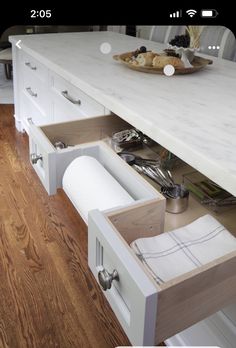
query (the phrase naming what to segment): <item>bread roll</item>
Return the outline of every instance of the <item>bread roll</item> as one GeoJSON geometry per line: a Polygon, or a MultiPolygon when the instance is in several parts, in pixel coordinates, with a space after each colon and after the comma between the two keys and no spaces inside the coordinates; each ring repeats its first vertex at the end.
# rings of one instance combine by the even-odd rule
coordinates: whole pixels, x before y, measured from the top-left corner
{"type": "Polygon", "coordinates": [[[175,67],[176,68],[182,68],[184,67],[184,63],[182,62],[180,58],[169,56],[155,56],[153,60],[153,67],[159,68],[163,68],[167,65],[169,64],[175,67]]]}
{"type": "Polygon", "coordinates": [[[136,60],[138,63],[138,65],[143,66],[152,66],[154,57],[158,56],[157,55],[156,53],[150,52],[145,52],[147,53],[142,53],[137,56],[136,60]]]}

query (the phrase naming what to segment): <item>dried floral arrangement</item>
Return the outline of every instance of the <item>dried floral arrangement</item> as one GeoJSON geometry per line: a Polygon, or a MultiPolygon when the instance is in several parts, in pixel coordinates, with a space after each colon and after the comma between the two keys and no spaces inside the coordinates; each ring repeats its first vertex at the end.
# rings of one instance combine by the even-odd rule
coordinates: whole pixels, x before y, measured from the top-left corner
{"type": "Polygon", "coordinates": [[[190,40],[190,42],[189,47],[192,48],[198,49],[200,46],[200,39],[203,28],[203,26],[186,26],[186,30],[189,36],[190,40]]]}

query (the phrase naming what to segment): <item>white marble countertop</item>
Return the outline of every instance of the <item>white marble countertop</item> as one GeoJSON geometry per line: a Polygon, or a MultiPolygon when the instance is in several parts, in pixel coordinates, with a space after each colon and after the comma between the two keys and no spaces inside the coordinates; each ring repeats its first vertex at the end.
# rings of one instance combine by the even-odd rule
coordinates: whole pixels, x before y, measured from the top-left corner
{"type": "Polygon", "coordinates": [[[110,32],[47,34],[37,35],[15,36],[10,39],[13,44],[22,39],[20,45],[24,50],[81,89],[100,103],[142,131],[195,168],[236,196],[236,63],[220,59],[213,58],[213,64],[196,73],[187,75],[177,75],[170,77],[163,75],[141,73],[129,69],[118,62],[112,59],[112,55],[134,50],[142,45],[157,52],[164,46],[157,43],[110,32]],[[111,44],[111,53],[103,54],[100,49],[100,45],[105,42],[111,44]]]}

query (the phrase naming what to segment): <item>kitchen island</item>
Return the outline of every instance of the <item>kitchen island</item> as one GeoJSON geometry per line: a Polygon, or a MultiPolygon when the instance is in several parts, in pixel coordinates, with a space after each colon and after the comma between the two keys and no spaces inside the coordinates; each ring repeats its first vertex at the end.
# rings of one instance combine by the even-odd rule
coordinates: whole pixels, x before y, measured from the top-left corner
{"type": "MultiPolygon", "coordinates": [[[[161,44],[110,32],[79,33],[32,35],[11,37],[15,59],[18,51],[23,51],[51,70],[55,72],[75,86],[94,100],[139,129],[173,153],[223,187],[232,194],[236,196],[236,140],[235,136],[236,128],[236,120],[235,116],[236,104],[235,92],[236,88],[236,74],[235,63],[221,59],[213,58],[213,64],[194,74],[168,77],[164,75],[149,74],[133,71],[113,60],[112,55],[134,50],[143,44],[153,51],[159,52],[165,47],[161,44]],[[102,53],[101,46],[104,42],[110,44],[111,51],[106,54],[102,53]],[[20,40],[20,49],[14,45],[20,40]]],[[[21,117],[17,97],[16,102],[15,118],[20,121],[21,117]]]]}
{"type": "Polygon", "coordinates": [[[159,52],[165,47],[160,44],[113,33],[104,33],[100,32],[28,36],[11,38],[13,45],[20,40],[20,49],[14,46],[15,78],[15,111],[16,125],[19,130],[27,129],[23,120],[22,111],[26,110],[26,115],[31,117],[31,109],[22,108],[22,100],[20,90],[22,86],[33,99],[34,106],[38,104],[38,109],[44,116],[40,119],[35,118],[36,124],[59,122],[58,115],[61,111],[56,101],[56,93],[74,104],[72,108],[67,108],[63,103],[65,113],[61,117],[62,121],[76,119],[76,113],[71,119],[71,113],[82,105],[82,111],[78,112],[78,117],[90,117],[96,115],[105,115],[112,112],[143,132],[196,169],[235,195],[236,191],[236,161],[234,157],[236,143],[234,136],[236,125],[234,114],[236,103],[234,98],[235,82],[235,68],[234,63],[213,58],[213,64],[194,74],[168,77],[164,75],[158,75],[146,74],[133,71],[113,60],[112,55],[134,50],[143,44],[149,49],[159,52]],[[32,87],[28,85],[28,79],[22,83],[22,76],[17,68],[19,61],[34,72],[42,71],[37,77],[41,82],[41,92],[44,88],[49,93],[36,93],[34,88],[38,84],[33,81],[32,87]],[[103,51],[104,43],[108,50],[103,51]],[[80,99],[75,98],[77,91],[80,99]]]}

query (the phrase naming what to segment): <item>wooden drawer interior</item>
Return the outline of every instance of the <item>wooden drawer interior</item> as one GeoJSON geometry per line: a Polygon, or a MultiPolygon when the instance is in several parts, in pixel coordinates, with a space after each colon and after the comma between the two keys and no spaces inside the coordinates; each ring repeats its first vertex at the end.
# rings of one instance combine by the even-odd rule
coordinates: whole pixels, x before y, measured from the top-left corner
{"type": "MultiPolygon", "coordinates": [[[[75,146],[86,143],[105,139],[108,144],[110,143],[109,138],[115,132],[125,129],[132,128],[132,126],[116,115],[108,115],[73,121],[60,123],[40,127],[43,132],[52,144],[52,145],[57,141],[61,141],[67,144],[75,146]]],[[[209,213],[208,209],[197,201],[191,194],[189,200],[189,205],[186,211],[180,214],[165,213],[165,231],[172,230],[187,224],[201,216],[209,213]]],[[[233,208],[221,214],[210,213],[217,218],[230,232],[236,236],[236,228],[235,219],[236,207],[231,207],[233,208]]],[[[139,155],[145,158],[156,159],[158,154],[164,149],[157,143],[153,142],[150,147],[144,146],[143,148],[135,150],[131,150],[134,154],[139,155]]],[[[171,171],[175,181],[180,184],[183,179],[183,175],[194,170],[195,169],[183,162],[171,171]]],[[[145,175],[141,175],[145,180],[156,189],[160,191],[159,185],[145,175]]],[[[62,153],[65,151],[65,157],[72,148],[59,151],[62,153]]]]}
{"type": "Polygon", "coordinates": [[[132,128],[132,126],[117,116],[115,115],[109,115],[105,116],[101,116],[90,118],[77,120],[68,122],[64,122],[40,127],[43,132],[52,144],[58,141],[62,141],[64,143],[72,146],[90,142],[100,140],[111,136],[113,133],[123,129],[132,128]]]}
{"type": "MultiPolygon", "coordinates": [[[[84,154],[93,156],[99,160],[104,166],[136,199],[135,204],[105,212],[99,212],[104,219],[104,226],[110,226],[109,231],[116,236],[116,240],[119,240],[125,251],[138,267],[148,280],[157,295],[157,305],[155,309],[155,338],[152,343],[158,343],[168,338],[212,314],[228,304],[236,300],[236,277],[235,273],[236,257],[236,252],[228,254],[192,271],[175,278],[161,285],[157,284],[130,247],[130,243],[136,239],[142,237],[153,236],[163,232],[163,224],[165,219],[165,230],[171,230],[187,224],[199,217],[210,212],[191,197],[190,197],[188,209],[183,213],[179,214],[164,213],[165,205],[160,195],[158,199],[151,195],[143,196],[139,192],[138,178],[140,175],[131,168],[109,147],[109,139],[112,133],[133,127],[115,115],[109,115],[39,127],[51,144],[60,141],[72,146],[58,151],[55,148],[58,188],[65,168],[75,157],[84,154]],[[118,176],[115,163],[119,163],[121,169],[118,176]],[[129,172],[130,178],[126,179],[129,172]]],[[[230,232],[235,233],[235,217],[236,208],[216,217],[230,232]]],[[[134,152],[142,156],[155,159],[161,147],[156,143],[149,147],[144,147],[134,152]]],[[[172,172],[175,180],[180,183],[183,174],[192,170],[188,165],[184,164],[172,172]]],[[[129,326],[132,320],[132,299],[128,296],[126,300],[128,308],[125,325],[129,326]]],[[[144,177],[153,187],[159,190],[159,186],[150,179],[144,177]]],[[[98,276],[96,267],[93,275],[98,276]]],[[[132,282],[136,281],[133,274],[132,282]]],[[[128,272],[125,279],[129,278],[128,272]]],[[[137,341],[141,344],[145,342],[137,341]]]]}
{"type": "MultiPolygon", "coordinates": [[[[36,125],[32,124],[29,129],[30,137],[30,143],[35,145],[30,147],[33,152],[36,145],[39,150],[45,147],[51,150],[48,153],[44,151],[43,162],[44,164],[45,176],[51,184],[46,186],[44,177],[41,181],[49,194],[56,194],[56,189],[61,187],[63,175],[68,165],[77,157],[81,155],[82,148],[84,145],[109,138],[113,133],[122,129],[126,129],[131,127],[130,125],[115,115],[108,115],[106,116],[98,116],[93,118],[81,119],[75,121],[65,122],[38,127],[36,125]],[[54,146],[55,142],[62,142],[68,145],[66,148],[58,149],[54,146]],[[53,173],[49,175],[52,171],[51,164],[55,159],[55,171],[53,168],[53,173]]],[[[103,153],[101,150],[100,155],[100,160],[103,161],[103,153]]],[[[113,156],[116,155],[114,151],[110,150],[113,156]]],[[[35,154],[38,156],[43,155],[40,153],[35,154]]],[[[119,158],[122,164],[124,162],[119,158]]],[[[36,165],[33,166],[36,170],[36,165]]],[[[129,168],[132,172],[134,171],[129,168]]]]}
{"type": "MultiPolygon", "coordinates": [[[[234,252],[224,256],[193,271],[171,280],[162,285],[157,285],[158,297],[160,299],[157,311],[156,332],[156,344],[166,339],[216,312],[225,306],[236,301],[236,277],[234,272],[234,268],[236,263],[236,253],[234,252]],[[224,292],[228,289],[227,293],[224,292]]],[[[169,231],[186,225],[198,218],[206,214],[211,214],[236,237],[236,226],[235,221],[236,207],[234,206],[220,214],[216,213],[199,203],[194,196],[190,194],[189,201],[189,206],[185,212],[178,214],[165,213],[165,223],[164,231],[169,231]]],[[[138,238],[151,236],[149,233],[150,230],[143,225],[142,230],[135,228],[135,219],[137,215],[127,212],[115,212],[106,216],[124,240],[128,247],[132,241],[138,238]]],[[[182,183],[184,174],[192,172],[195,169],[183,162],[171,171],[175,182],[182,183]]],[[[156,154],[160,152],[163,148],[158,144],[153,144],[152,148],[145,148],[133,152],[147,158],[156,158],[156,154]]],[[[143,175],[147,181],[159,191],[160,188],[153,180],[143,175]]],[[[137,262],[141,262],[137,257],[137,262]]]]}
{"type": "MultiPolygon", "coordinates": [[[[236,256],[235,252],[230,253],[198,268],[173,279],[161,285],[157,284],[141,262],[130,247],[130,243],[138,238],[156,235],[153,230],[157,231],[155,225],[159,225],[157,210],[153,213],[151,205],[143,207],[141,204],[139,207],[122,209],[106,213],[105,217],[111,225],[115,234],[122,239],[126,250],[129,249],[131,253],[150,280],[156,288],[157,294],[156,326],[154,343],[157,344],[192,325],[216,312],[236,300],[236,276],[235,272],[236,256]]],[[[209,213],[217,218],[230,232],[236,236],[235,218],[236,206],[221,214],[216,214],[206,208],[190,195],[188,208],[185,212],[178,214],[165,213],[165,231],[169,231],[183,226],[188,224],[199,217],[209,213]]],[[[162,149],[160,145],[156,143],[149,147],[145,147],[135,151],[131,151],[146,158],[155,159],[157,155],[162,149]]],[[[182,161],[180,166],[171,171],[176,182],[181,183],[183,179],[183,174],[191,172],[194,169],[182,161]]],[[[150,179],[142,175],[149,183],[159,191],[160,187],[150,179]]]]}
{"type": "MultiPolygon", "coordinates": [[[[71,152],[69,156],[62,152],[57,162],[63,162],[63,167],[59,167],[59,163],[58,164],[58,169],[57,173],[59,182],[61,183],[65,168],[71,161],[72,157],[87,156],[94,157],[115,179],[127,192],[134,200],[133,202],[121,207],[121,211],[138,213],[143,214],[136,217],[136,229],[138,226],[138,220],[141,225],[145,223],[150,230],[151,235],[157,234],[163,231],[164,227],[165,198],[149,184],[114,152],[107,144],[102,141],[97,141],[84,144],[78,146],[76,152],[71,152]],[[151,218],[148,223],[147,215],[150,218],[151,213],[151,218]]],[[[109,209],[110,213],[119,211],[116,207],[111,209],[109,209]]]]}
{"type": "MultiPolygon", "coordinates": [[[[145,267],[130,247],[130,243],[138,238],[153,237],[153,226],[156,232],[157,230],[154,225],[158,225],[157,209],[154,214],[151,205],[144,207],[140,206],[133,209],[127,209],[106,213],[105,217],[111,226],[115,234],[122,239],[125,249],[130,249],[130,252],[155,287],[157,292],[157,298],[155,339],[154,343],[157,344],[203,319],[211,315],[236,300],[236,274],[235,270],[236,260],[236,252],[229,253],[192,271],[172,279],[162,284],[157,284],[145,267]]],[[[132,314],[130,320],[132,322],[132,314]]]]}
{"type": "MultiPolygon", "coordinates": [[[[189,204],[187,210],[179,214],[165,213],[165,231],[169,231],[181,227],[190,223],[194,220],[206,214],[210,214],[213,216],[223,225],[236,237],[236,224],[235,222],[236,206],[232,206],[228,209],[221,213],[217,213],[213,211],[208,209],[207,206],[202,205],[194,196],[190,194],[189,199],[189,204]]],[[[161,152],[165,150],[162,146],[155,142],[152,142],[150,146],[143,146],[142,148],[134,149],[130,151],[136,155],[140,156],[144,158],[153,159],[157,159],[161,152]]],[[[178,183],[183,183],[183,176],[188,173],[195,171],[195,169],[183,161],[178,158],[178,164],[174,168],[170,170],[175,182],[178,183]]],[[[147,182],[160,192],[160,186],[146,175],[140,174],[147,182]]],[[[109,140],[106,141],[110,144],[109,140]]]]}

